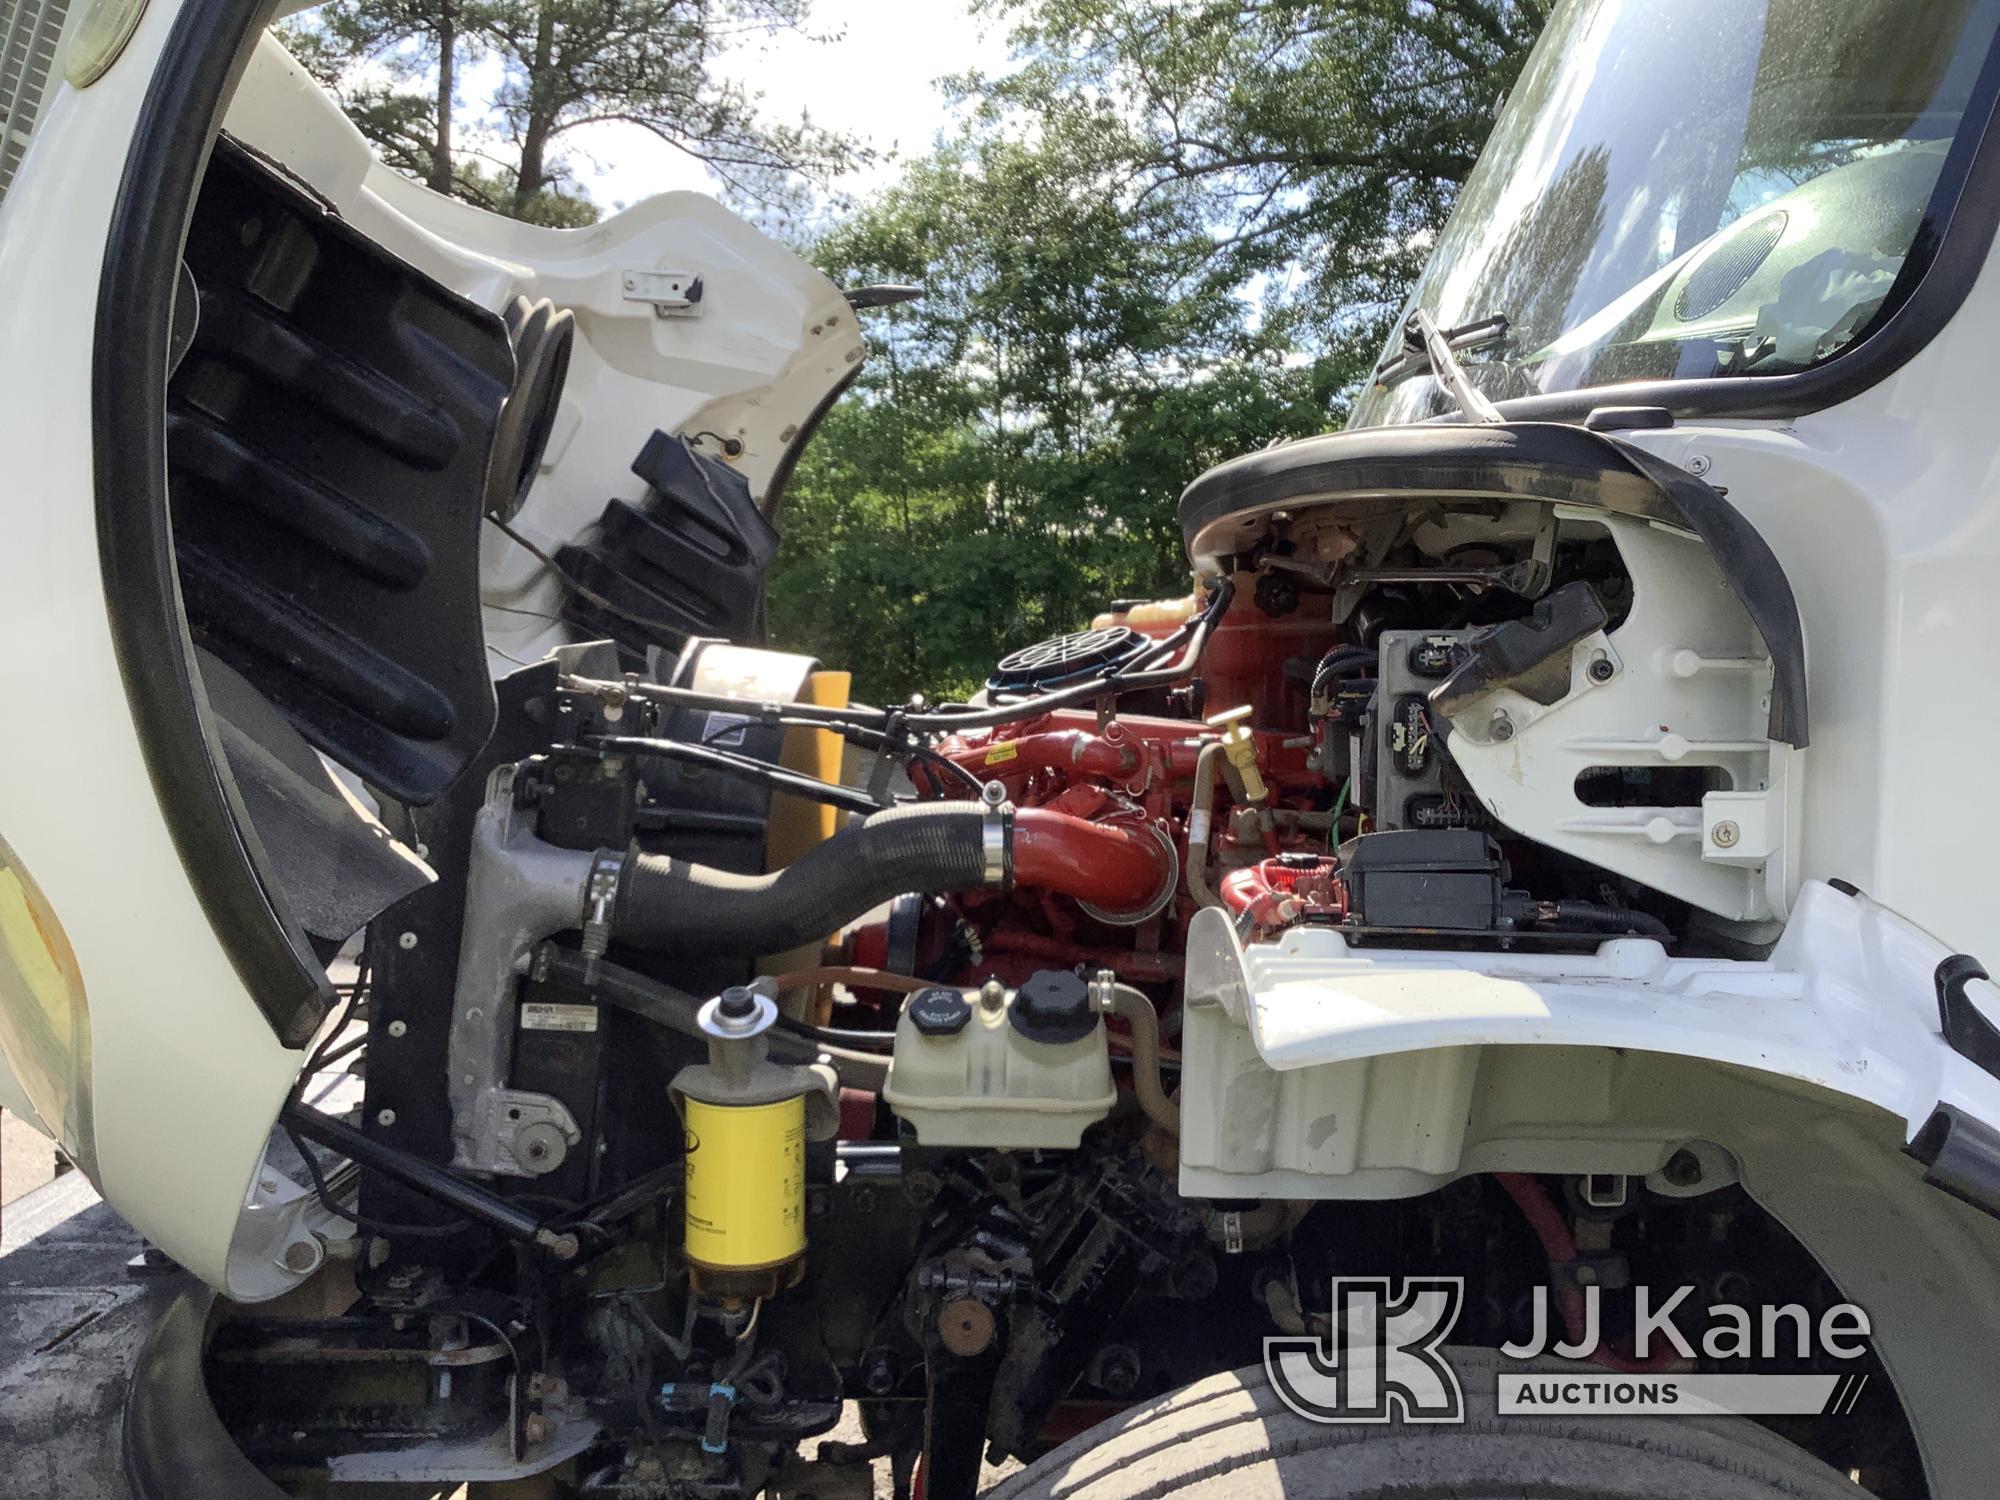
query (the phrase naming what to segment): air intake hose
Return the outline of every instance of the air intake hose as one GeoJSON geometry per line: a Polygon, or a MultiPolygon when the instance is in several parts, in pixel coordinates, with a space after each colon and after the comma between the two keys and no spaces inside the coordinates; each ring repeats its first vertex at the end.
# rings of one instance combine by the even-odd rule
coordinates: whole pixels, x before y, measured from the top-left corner
{"type": "Polygon", "coordinates": [[[988,809],[976,803],[914,805],[885,810],[821,843],[782,870],[766,875],[741,875],[660,855],[633,853],[624,862],[614,924],[618,942],[657,951],[739,955],[775,954],[820,941],[877,905],[905,892],[939,894],[1007,883],[1012,867],[1011,824],[995,823],[1001,842],[997,869],[988,869],[988,809]]]}

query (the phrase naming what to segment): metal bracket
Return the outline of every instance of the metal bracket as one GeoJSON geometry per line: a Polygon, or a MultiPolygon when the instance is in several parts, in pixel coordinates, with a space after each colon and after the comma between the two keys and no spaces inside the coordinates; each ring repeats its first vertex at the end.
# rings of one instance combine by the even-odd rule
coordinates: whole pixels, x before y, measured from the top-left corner
{"type": "Polygon", "coordinates": [[[699,273],[690,270],[628,269],[621,275],[621,289],[623,301],[650,303],[658,317],[699,317],[704,293],[703,279],[699,273]]]}
{"type": "Polygon", "coordinates": [[[561,1166],[570,1148],[581,1142],[581,1130],[568,1108],[557,1098],[536,1092],[496,1087],[481,1092],[474,1105],[474,1126],[488,1150],[488,1169],[508,1175],[541,1176],[561,1166]]]}

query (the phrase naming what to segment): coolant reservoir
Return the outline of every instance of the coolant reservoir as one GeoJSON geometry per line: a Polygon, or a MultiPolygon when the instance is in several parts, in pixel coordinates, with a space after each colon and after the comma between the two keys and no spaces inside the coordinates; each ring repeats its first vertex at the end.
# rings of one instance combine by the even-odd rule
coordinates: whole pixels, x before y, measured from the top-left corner
{"type": "Polygon", "coordinates": [[[897,1025],[891,1071],[882,1095],[893,1111],[914,1128],[923,1146],[1005,1149],[1075,1149],[1085,1128],[1106,1116],[1116,1099],[1103,1020],[1091,1009],[1086,981],[1069,971],[1047,970],[1034,975],[1014,994],[995,981],[972,993],[935,986],[910,996],[897,1025]]]}

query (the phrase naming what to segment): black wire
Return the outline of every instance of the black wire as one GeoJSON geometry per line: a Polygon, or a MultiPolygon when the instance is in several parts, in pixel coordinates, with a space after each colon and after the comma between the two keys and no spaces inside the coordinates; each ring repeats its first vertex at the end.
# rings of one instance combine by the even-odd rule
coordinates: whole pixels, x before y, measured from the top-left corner
{"type": "Polygon", "coordinates": [[[675,638],[686,633],[684,627],[633,612],[593,589],[562,565],[554,556],[526,537],[508,523],[487,512],[484,519],[554,572],[572,591],[596,607],[643,629],[675,638]]]}
{"type": "Polygon", "coordinates": [[[311,1147],[288,1125],[283,1129],[305,1165],[321,1205],[327,1211],[365,1231],[392,1237],[445,1237],[459,1233],[470,1227],[470,1221],[462,1219],[439,1225],[420,1225],[398,1224],[377,1219],[346,1208],[334,1200],[311,1147]]]}
{"type": "MultiPolygon", "coordinates": [[[[984,784],[974,773],[950,758],[930,748],[874,728],[857,724],[845,724],[833,726],[817,725],[813,727],[830,727],[845,738],[859,738],[893,757],[906,757],[958,776],[975,794],[983,792],[984,784]]],[[[813,721],[789,721],[781,718],[780,722],[810,723],[813,721]]]]}
{"type": "Polygon", "coordinates": [[[700,744],[645,736],[586,735],[587,742],[600,749],[648,755],[702,765],[764,783],[778,791],[867,816],[886,809],[864,791],[818,780],[808,774],[700,744]]]}
{"type": "MultiPolygon", "coordinates": [[[[934,750],[870,726],[849,722],[830,723],[823,720],[781,713],[774,719],[759,719],[751,722],[774,723],[781,727],[798,727],[832,732],[845,739],[859,740],[867,748],[879,749],[893,757],[916,760],[957,776],[975,793],[983,791],[984,783],[969,770],[934,750]]],[[[712,746],[724,736],[739,733],[743,725],[725,724],[702,738],[698,743],[706,748],[712,746]]]]}
{"type": "MultiPolygon", "coordinates": [[[[442,1237],[458,1233],[471,1226],[464,1218],[442,1225],[409,1225],[380,1220],[349,1209],[335,1201],[311,1147],[288,1124],[281,1127],[304,1164],[323,1209],[365,1231],[391,1236],[416,1237],[442,1237]]],[[[338,1038],[364,1006],[372,980],[372,971],[364,967],[350,986],[336,986],[347,991],[337,1023],[301,1069],[289,1102],[299,1103],[311,1078],[332,1063],[366,1047],[366,1033],[339,1044],[338,1038]]]]}
{"type": "MultiPolygon", "coordinates": [[[[739,456],[743,451],[744,445],[740,440],[728,437],[710,430],[703,429],[688,435],[683,440],[686,445],[691,448],[693,443],[703,438],[712,438],[720,444],[725,454],[730,457],[739,456]]],[[[714,489],[710,486],[711,495],[714,489]]]]}
{"type": "MultiPolygon", "coordinates": [[[[304,1076],[308,1077],[327,1068],[330,1064],[366,1047],[368,1042],[368,1036],[364,1033],[315,1057],[304,1076]]],[[[342,1030],[348,1022],[343,1021],[342,1030]]]]}
{"type": "Polygon", "coordinates": [[[776,1024],[781,1029],[804,1038],[830,1046],[867,1048],[883,1052],[893,1048],[894,1032],[850,1030],[817,1026],[780,1014],[776,1024]]]}

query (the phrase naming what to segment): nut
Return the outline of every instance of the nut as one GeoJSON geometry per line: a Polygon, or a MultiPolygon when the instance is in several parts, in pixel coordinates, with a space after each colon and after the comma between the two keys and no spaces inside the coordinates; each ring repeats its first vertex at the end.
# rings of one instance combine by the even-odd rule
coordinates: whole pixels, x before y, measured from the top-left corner
{"type": "Polygon", "coordinates": [[[1726,849],[1734,847],[1740,840],[1740,830],[1734,822],[1725,820],[1715,824],[1712,833],[1712,839],[1716,847],[1726,849]]]}
{"type": "Polygon", "coordinates": [[[1693,1187],[1702,1181],[1704,1174],[1700,1157],[1696,1152],[1685,1148],[1675,1153],[1662,1170],[1662,1177],[1671,1185],[1684,1188],[1693,1187]]]}

